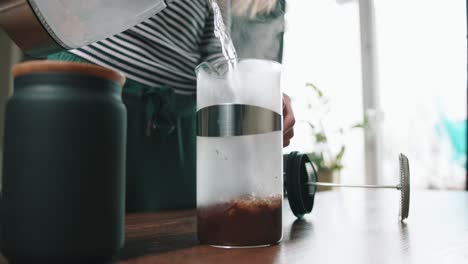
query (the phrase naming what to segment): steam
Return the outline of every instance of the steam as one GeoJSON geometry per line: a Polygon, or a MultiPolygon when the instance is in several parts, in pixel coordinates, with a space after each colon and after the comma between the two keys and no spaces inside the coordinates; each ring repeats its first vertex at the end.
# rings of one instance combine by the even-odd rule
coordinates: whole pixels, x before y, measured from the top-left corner
{"type": "Polygon", "coordinates": [[[285,31],[284,6],[279,0],[232,0],[232,5],[231,36],[239,58],[251,58],[272,60],[277,61],[281,61],[282,33],[285,31]]]}
{"type": "Polygon", "coordinates": [[[238,79],[236,67],[237,58],[248,58],[281,61],[282,35],[284,31],[284,1],[274,0],[210,0],[214,15],[215,35],[220,41],[222,51],[224,56],[228,63],[226,71],[222,67],[216,71],[225,75],[229,83],[228,97],[235,98],[235,90],[240,90],[239,86],[240,80],[238,79]],[[230,27],[226,27],[224,21],[227,20],[232,23],[230,27]],[[241,16],[232,16],[232,13],[237,14],[241,16]]]}

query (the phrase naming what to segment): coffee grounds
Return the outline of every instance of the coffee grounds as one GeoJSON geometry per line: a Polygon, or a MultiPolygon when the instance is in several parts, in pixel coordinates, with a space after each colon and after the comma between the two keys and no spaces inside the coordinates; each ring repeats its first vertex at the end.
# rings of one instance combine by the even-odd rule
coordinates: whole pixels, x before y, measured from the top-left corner
{"type": "Polygon", "coordinates": [[[244,196],[234,201],[198,208],[198,239],[202,244],[206,244],[224,246],[249,246],[273,244],[280,241],[282,236],[282,195],[261,198],[253,196],[244,196]]]}

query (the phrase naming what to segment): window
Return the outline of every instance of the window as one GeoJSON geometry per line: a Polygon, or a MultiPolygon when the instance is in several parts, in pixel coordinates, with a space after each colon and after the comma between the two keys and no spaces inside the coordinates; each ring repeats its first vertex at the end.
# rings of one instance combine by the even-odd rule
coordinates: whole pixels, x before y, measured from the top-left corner
{"type": "MultiPolygon", "coordinates": [[[[290,145],[285,151],[297,150],[303,152],[310,152],[314,147],[310,128],[306,121],[314,118],[306,108],[313,92],[304,85],[308,82],[312,83],[324,92],[326,96],[330,98],[330,112],[327,116],[326,130],[333,131],[342,127],[347,127],[363,119],[362,101],[359,20],[359,12],[357,3],[349,3],[343,4],[328,0],[317,0],[315,1],[287,1],[286,24],[286,32],[284,38],[284,49],[283,56],[284,74],[283,83],[284,91],[292,97],[294,110],[297,120],[296,134],[290,145]]],[[[344,138],[328,138],[335,152],[342,139],[347,147],[343,162],[345,166],[341,174],[342,182],[351,183],[362,183],[364,179],[364,145],[363,134],[360,130],[348,133],[344,138]]]]}
{"type": "Polygon", "coordinates": [[[382,123],[383,165],[382,180],[388,181],[396,167],[391,161],[395,152],[404,151],[411,157],[412,183],[419,187],[460,189],[464,187],[466,155],[461,155],[460,151],[466,153],[466,143],[456,142],[456,136],[466,139],[466,71],[467,59],[466,26],[466,1],[418,0],[408,1],[398,0],[389,1],[375,0],[379,84],[381,107],[384,113],[384,119],[382,123]],[[460,149],[461,145],[465,147],[464,151],[460,149]],[[456,128],[459,131],[449,131],[456,128]]]}
{"type": "Polygon", "coordinates": [[[318,0],[314,1],[287,1],[286,28],[283,61],[285,72],[283,85],[285,91],[293,97],[294,108],[298,121],[296,137],[286,151],[298,150],[309,153],[314,147],[310,129],[304,120],[314,118],[307,108],[310,98],[310,92],[304,83],[311,82],[321,89],[330,99],[331,110],[326,126],[331,129],[348,126],[362,118],[367,107],[363,100],[363,83],[368,78],[375,79],[375,83],[367,88],[376,93],[375,103],[378,116],[375,121],[378,150],[375,157],[377,174],[365,176],[365,151],[373,147],[365,140],[362,132],[351,132],[343,138],[330,138],[331,143],[343,140],[347,148],[341,180],[346,183],[361,183],[371,178],[380,183],[393,183],[397,180],[398,170],[397,156],[401,151],[410,157],[413,186],[428,188],[463,188],[465,179],[466,149],[466,57],[466,5],[465,1],[419,0],[409,1],[397,0],[393,1],[375,0],[347,1],[318,0]],[[361,53],[361,36],[373,36],[365,45],[363,50],[371,49],[376,63],[370,72],[362,64],[368,54],[361,53]],[[369,10],[364,10],[364,4],[368,4],[369,10]]]}

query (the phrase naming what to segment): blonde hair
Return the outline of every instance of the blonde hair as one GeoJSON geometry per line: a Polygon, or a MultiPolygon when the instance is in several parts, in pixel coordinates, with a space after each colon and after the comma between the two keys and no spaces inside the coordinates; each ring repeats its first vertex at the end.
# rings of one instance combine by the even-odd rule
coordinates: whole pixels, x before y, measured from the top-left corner
{"type": "Polygon", "coordinates": [[[233,15],[238,16],[242,16],[251,18],[255,18],[257,15],[264,14],[268,14],[272,12],[275,8],[278,0],[232,0],[232,9],[233,15]]]}

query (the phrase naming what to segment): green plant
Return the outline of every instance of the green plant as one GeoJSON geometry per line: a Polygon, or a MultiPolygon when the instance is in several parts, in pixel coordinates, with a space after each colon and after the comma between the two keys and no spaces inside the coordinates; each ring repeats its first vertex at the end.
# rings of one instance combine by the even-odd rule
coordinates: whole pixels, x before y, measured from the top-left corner
{"type": "Polygon", "coordinates": [[[352,130],[359,129],[365,129],[368,125],[368,120],[366,116],[362,122],[357,123],[345,128],[340,128],[334,131],[329,131],[325,128],[324,121],[330,111],[329,106],[330,100],[325,96],[324,92],[312,83],[307,83],[306,87],[311,88],[314,102],[309,102],[308,107],[315,115],[311,120],[307,121],[311,128],[313,138],[315,143],[314,150],[309,155],[310,158],[314,163],[319,171],[340,171],[343,167],[342,161],[347,149],[345,145],[341,144],[333,151],[330,145],[329,139],[334,136],[333,135],[342,136],[352,130]]]}

